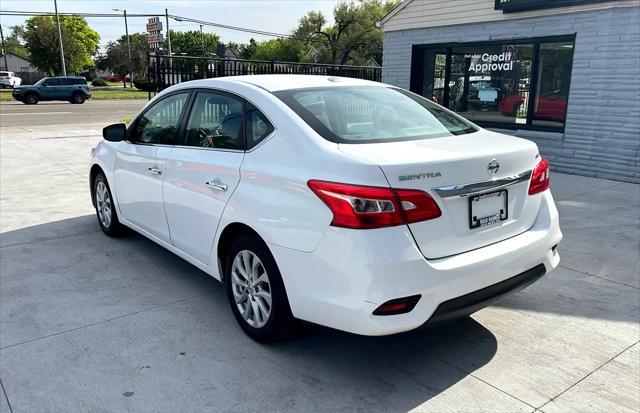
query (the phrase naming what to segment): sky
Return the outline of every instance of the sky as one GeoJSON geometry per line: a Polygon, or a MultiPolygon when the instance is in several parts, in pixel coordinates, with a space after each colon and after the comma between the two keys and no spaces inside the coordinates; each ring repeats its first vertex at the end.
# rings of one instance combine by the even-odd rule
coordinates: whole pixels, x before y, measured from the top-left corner
{"type": "MultiPolygon", "coordinates": [[[[68,13],[78,12],[113,13],[112,9],[126,9],[128,14],[139,13],[151,14],[156,13],[161,17],[164,25],[164,9],[168,9],[169,14],[278,33],[289,33],[296,26],[298,19],[311,10],[320,10],[331,20],[332,10],[338,0],[166,0],[149,1],[145,0],[113,1],[89,0],[58,0],[58,11],[68,13]]],[[[118,38],[125,33],[124,18],[87,18],[89,25],[101,35],[100,48],[103,49],[107,42],[118,38]]],[[[54,0],[0,0],[0,11],[54,11],[54,0]]],[[[232,41],[246,43],[252,37],[259,41],[270,37],[205,26],[203,31],[217,33],[223,42],[232,41]]],[[[1,15],[0,23],[6,36],[11,26],[24,24],[26,17],[1,15]]],[[[146,31],[146,17],[128,17],[129,33],[146,31]]],[[[199,30],[199,25],[195,23],[179,22],[170,19],[169,25],[172,30],[199,30]]]]}

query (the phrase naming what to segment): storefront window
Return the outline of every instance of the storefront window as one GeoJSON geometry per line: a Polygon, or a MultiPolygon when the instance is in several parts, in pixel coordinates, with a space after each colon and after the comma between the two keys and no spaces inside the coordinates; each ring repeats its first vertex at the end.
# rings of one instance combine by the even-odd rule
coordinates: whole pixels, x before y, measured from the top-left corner
{"type": "Polygon", "coordinates": [[[521,128],[544,128],[563,129],[566,113],[573,53],[573,40],[569,41],[529,41],[523,40],[501,43],[444,45],[440,46],[425,46],[414,49],[411,87],[413,91],[437,102],[473,121],[487,126],[521,128]]]}
{"type": "Polygon", "coordinates": [[[562,126],[566,115],[572,64],[573,48],[573,43],[565,42],[559,43],[544,43],[540,45],[536,98],[533,111],[533,124],[545,126],[562,126]]]}

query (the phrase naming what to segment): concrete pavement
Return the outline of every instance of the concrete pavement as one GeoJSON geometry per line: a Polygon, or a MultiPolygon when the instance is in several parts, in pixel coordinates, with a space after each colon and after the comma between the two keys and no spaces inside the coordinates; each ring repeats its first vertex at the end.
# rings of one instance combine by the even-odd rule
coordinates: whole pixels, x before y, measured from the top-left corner
{"type": "Polygon", "coordinates": [[[632,412],[640,410],[640,255],[640,190],[639,185],[559,174],[552,175],[552,189],[558,204],[565,239],[560,247],[561,267],[524,291],[474,315],[472,319],[436,329],[382,338],[360,337],[316,327],[290,342],[267,346],[257,344],[244,335],[231,315],[222,286],[205,274],[138,234],[112,240],[99,231],[88,194],[87,165],[90,148],[99,141],[99,129],[70,130],[63,127],[24,133],[14,128],[0,130],[0,381],[4,395],[0,395],[0,411],[27,412],[90,411],[94,412],[137,411],[302,411],[565,412],[632,412]]]}
{"type": "Polygon", "coordinates": [[[57,126],[66,125],[76,128],[80,125],[101,125],[118,122],[126,115],[137,113],[147,101],[146,99],[100,100],[90,100],[81,105],[77,105],[62,101],[41,102],[36,105],[26,105],[18,101],[0,102],[0,130],[7,128],[21,127],[26,131],[30,130],[35,126],[53,125],[57,126]]]}

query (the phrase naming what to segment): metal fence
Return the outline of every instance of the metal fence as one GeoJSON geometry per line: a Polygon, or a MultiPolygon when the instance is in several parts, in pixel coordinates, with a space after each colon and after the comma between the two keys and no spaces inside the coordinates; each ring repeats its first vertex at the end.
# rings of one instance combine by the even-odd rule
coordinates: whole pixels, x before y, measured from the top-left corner
{"type": "Polygon", "coordinates": [[[300,74],[350,77],[375,81],[381,81],[381,68],[377,67],[288,62],[254,60],[182,56],[164,56],[157,54],[148,54],[148,89],[150,93],[158,92],[172,85],[191,80],[240,75],[267,74],[300,74]]]}

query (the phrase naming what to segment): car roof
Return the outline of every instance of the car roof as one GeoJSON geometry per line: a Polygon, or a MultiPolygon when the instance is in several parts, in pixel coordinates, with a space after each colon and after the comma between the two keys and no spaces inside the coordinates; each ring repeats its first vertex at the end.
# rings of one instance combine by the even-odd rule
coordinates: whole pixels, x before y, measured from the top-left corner
{"type": "Polygon", "coordinates": [[[50,76],[45,78],[48,78],[46,79],[57,78],[64,78],[81,79],[85,79],[84,77],[80,76],[50,76]]]}
{"type": "Polygon", "coordinates": [[[228,82],[239,83],[246,83],[254,85],[271,92],[275,92],[283,90],[323,87],[354,86],[386,86],[378,82],[352,78],[332,76],[310,75],[285,75],[273,74],[271,75],[256,75],[234,76],[212,79],[205,79],[182,83],[183,87],[215,87],[228,82]]]}

